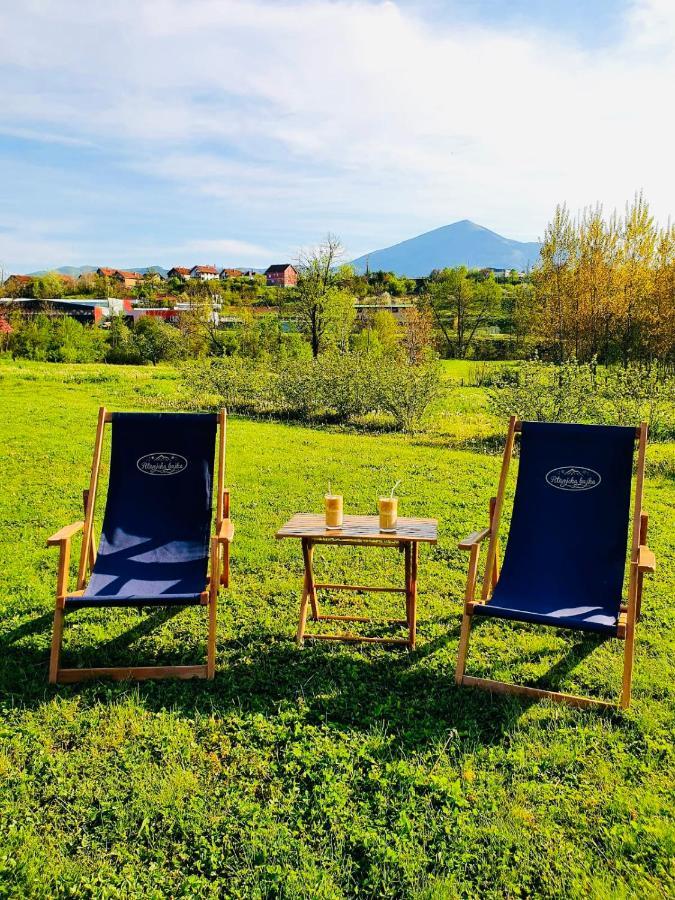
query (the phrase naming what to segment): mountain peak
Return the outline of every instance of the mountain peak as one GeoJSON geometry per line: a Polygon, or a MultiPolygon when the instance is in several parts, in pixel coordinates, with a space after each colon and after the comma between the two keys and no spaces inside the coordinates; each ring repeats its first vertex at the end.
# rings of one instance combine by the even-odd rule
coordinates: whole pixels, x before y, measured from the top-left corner
{"type": "Polygon", "coordinates": [[[353,260],[352,264],[358,272],[364,272],[367,266],[372,270],[383,270],[410,277],[423,277],[435,269],[464,265],[470,268],[499,268],[523,270],[535,264],[538,260],[540,245],[536,242],[520,242],[506,238],[468,219],[463,219],[403,241],[392,246],[375,251],[353,260]]]}

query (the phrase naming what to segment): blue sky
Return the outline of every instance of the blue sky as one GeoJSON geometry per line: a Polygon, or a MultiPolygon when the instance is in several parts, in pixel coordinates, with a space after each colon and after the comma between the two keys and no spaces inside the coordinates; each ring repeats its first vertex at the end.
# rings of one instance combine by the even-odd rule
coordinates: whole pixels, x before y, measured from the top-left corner
{"type": "Polygon", "coordinates": [[[573,211],[596,202],[618,209],[642,188],[656,217],[665,222],[674,208],[672,86],[675,81],[675,4],[670,0],[507,0],[371,2],[367,0],[120,0],[107,4],[21,0],[0,6],[0,95],[3,99],[0,126],[0,266],[7,274],[61,265],[260,265],[292,259],[330,231],[341,236],[349,258],[465,217],[519,240],[539,238],[556,203],[566,201],[573,211]]]}

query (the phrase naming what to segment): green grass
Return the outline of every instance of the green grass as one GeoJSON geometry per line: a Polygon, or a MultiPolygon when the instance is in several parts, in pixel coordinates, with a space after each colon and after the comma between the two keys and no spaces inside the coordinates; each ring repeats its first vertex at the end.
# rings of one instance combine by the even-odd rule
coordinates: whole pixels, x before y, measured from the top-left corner
{"type": "MultiPolygon", "coordinates": [[[[217,676],[213,683],[86,684],[52,689],[46,685],[56,557],[44,544],[49,533],[81,516],[81,490],[87,484],[97,405],[139,409],[157,394],[170,400],[177,386],[172,370],[4,363],[0,366],[2,477],[0,524],[0,896],[23,897],[584,897],[667,897],[674,892],[675,660],[673,593],[675,586],[675,482],[657,467],[647,480],[646,498],[659,573],[647,586],[637,644],[634,704],[626,714],[586,712],[455,688],[453,679],[466,559],[456,548],[457,539],[484,522],[499,467],[499,457],[457,448],[456,440],[495,431],[497,423],[486,420],[482,390],[459,386],[447,402],[441,429],[415,439],[326,431],[232,418],[228,430],[228,477],[236,526],[232,588],[220,596],[217,676]],[[418,649],[415,653],[354,645],[294,646],[301,568],[297,543],[274,541],[274,531],[293,511],[319,509],[328,479],[344,493],[348,512],[370,512],[377,494],[401,477],[401,512],[440,518],[440,543],[422,551],[418,649]]],[[[621,645],[539,628],[486,622],[476,628],[468,670],[612,698],[619,694],[621,645]]],[[[201,662],[206,631],[202,609],[178,612],[80,611],[67,618],[64,663],[201,662]]],[[[395,551],[317,550],[317,569],[329,579],[400,579],[402,564],[395,551]]],[[[391,614],[397,602],[388,596],[345,597],[341,608],[391,614]]],[[[673,444],[657,449],[672,458],[673,444]]]]}

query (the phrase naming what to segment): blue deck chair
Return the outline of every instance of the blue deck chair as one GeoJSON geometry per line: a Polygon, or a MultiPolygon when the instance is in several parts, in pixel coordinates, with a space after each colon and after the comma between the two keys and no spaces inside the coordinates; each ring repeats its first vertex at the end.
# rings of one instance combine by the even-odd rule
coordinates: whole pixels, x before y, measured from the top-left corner
{"type": "Polygon", "coordinates": [[[53,634],[49,672],[49,683],[72,682],[104,676],[121,679],[215,677],[216,606],[219,587],[229,585],[229,553],[234,530],[230,518],[229,492],[224,488],[226,421],[225,409],[218,414],[108,413],[103,407],[99,411],[89,490],[84,492],[85,519],[65,527],[48,539],[47,545],[60,547],[53,634]],[[72,669],[59,667],[65,612],[86,607],[179,607],[200,604],[208,607],[207,665],[72,669]],[[112,425],[111,458],[107,499],[98,551],[94,536],[94,515],[105,425],[112,425]],[[82,529],[83,533],[76,591],[67,590],[72,536],[82,529]],[[218,435],[215,535],[211,535],[215,442],[218,435]]]}
{"type": "Polygon", "coordinates": [[[655,557],[646,545],[648,517],[642,508],[647,425],[636,428],[587,425],[523,422],[510,418],[497,495],[490,502],[489,527],[469,535],[458,546],[471,552],[456,672],[456,683],[502,692],[562,701],[578,706],[611,706],[603,701],[465,675],[470,628],[474,617],[492,617],[578,630],[616,637],[624,641],[624,668],[620,707],[630,706],[635,626],[640,614],[644,574],[655,571],[655,557]],[[509,465],[517,433],[521,433],[520,460],[510,528],[501,571],[499,567],[499,529],[509,465]],[[628,599],[626,604],[622,600],[630,514],[633,459],[636,438],[638,447],[630,547],[628,599]],[[490,538],[480,599],[475,598],[481,542],[490,538]]]}

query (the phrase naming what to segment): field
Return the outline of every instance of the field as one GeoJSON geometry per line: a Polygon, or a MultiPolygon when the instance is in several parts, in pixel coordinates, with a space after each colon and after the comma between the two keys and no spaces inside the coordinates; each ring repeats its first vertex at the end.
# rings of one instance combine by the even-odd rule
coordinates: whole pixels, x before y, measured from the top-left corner
{"type": "MultiPolygon", "coordinates": [[[[659,572],[647,586],[637,644],[633,707],[626,713],[586,712],[455,688],[453,680],[466,561],[456,541],[486,521],[488,500],[494,491],[500,458],[484,449],[504,425],[488,417],[483,389],[458,385],[466,367],[448,366],[446,376],[456,385],[430,432],[414,438],[314,429],[231,417],[228,432],[228,479],[236,528],[232,588],[220,594],[217,679],[207,683],[93,683],[53,689],[46,685],[57,553],[44,547],[46,536],[81,516],[81,490],[87,484],[97,407],[144,408],[156,395],[172,401],[177,385],[172,369],[20,364],[0,362],[0,559],[0,897],[520,897],[668,897],[675,893],[675,608],[675,482],[672,477],[673,444],[651,447],[645,500],[659,572]],[[319,509],[328,480],[344,493],[347,511],[374,512],[375,497],[400,478],[401,512],[440,518],[439,546],[421,551],[418,649],[414,653],[356,645],[294,645],[302,564],[296,542],[274,542],[274,531],[293,511],[319,509]]],[[[475,629],[468,671],[612,698],[619,695],[621,644],[541,628],[486,622],[475,629]]],[[[202,609],[177,612],[108,610],[74,612],[66,621],[64,663],[201,662],[206,630],[202,609]]],[[[401,563],[395,551],[317,550],[317,570],[338,580],[401,578],[401,563]]],[[[390,615],[397,602],[386,595],[344,596],[340,607],[390,615]]]]}

